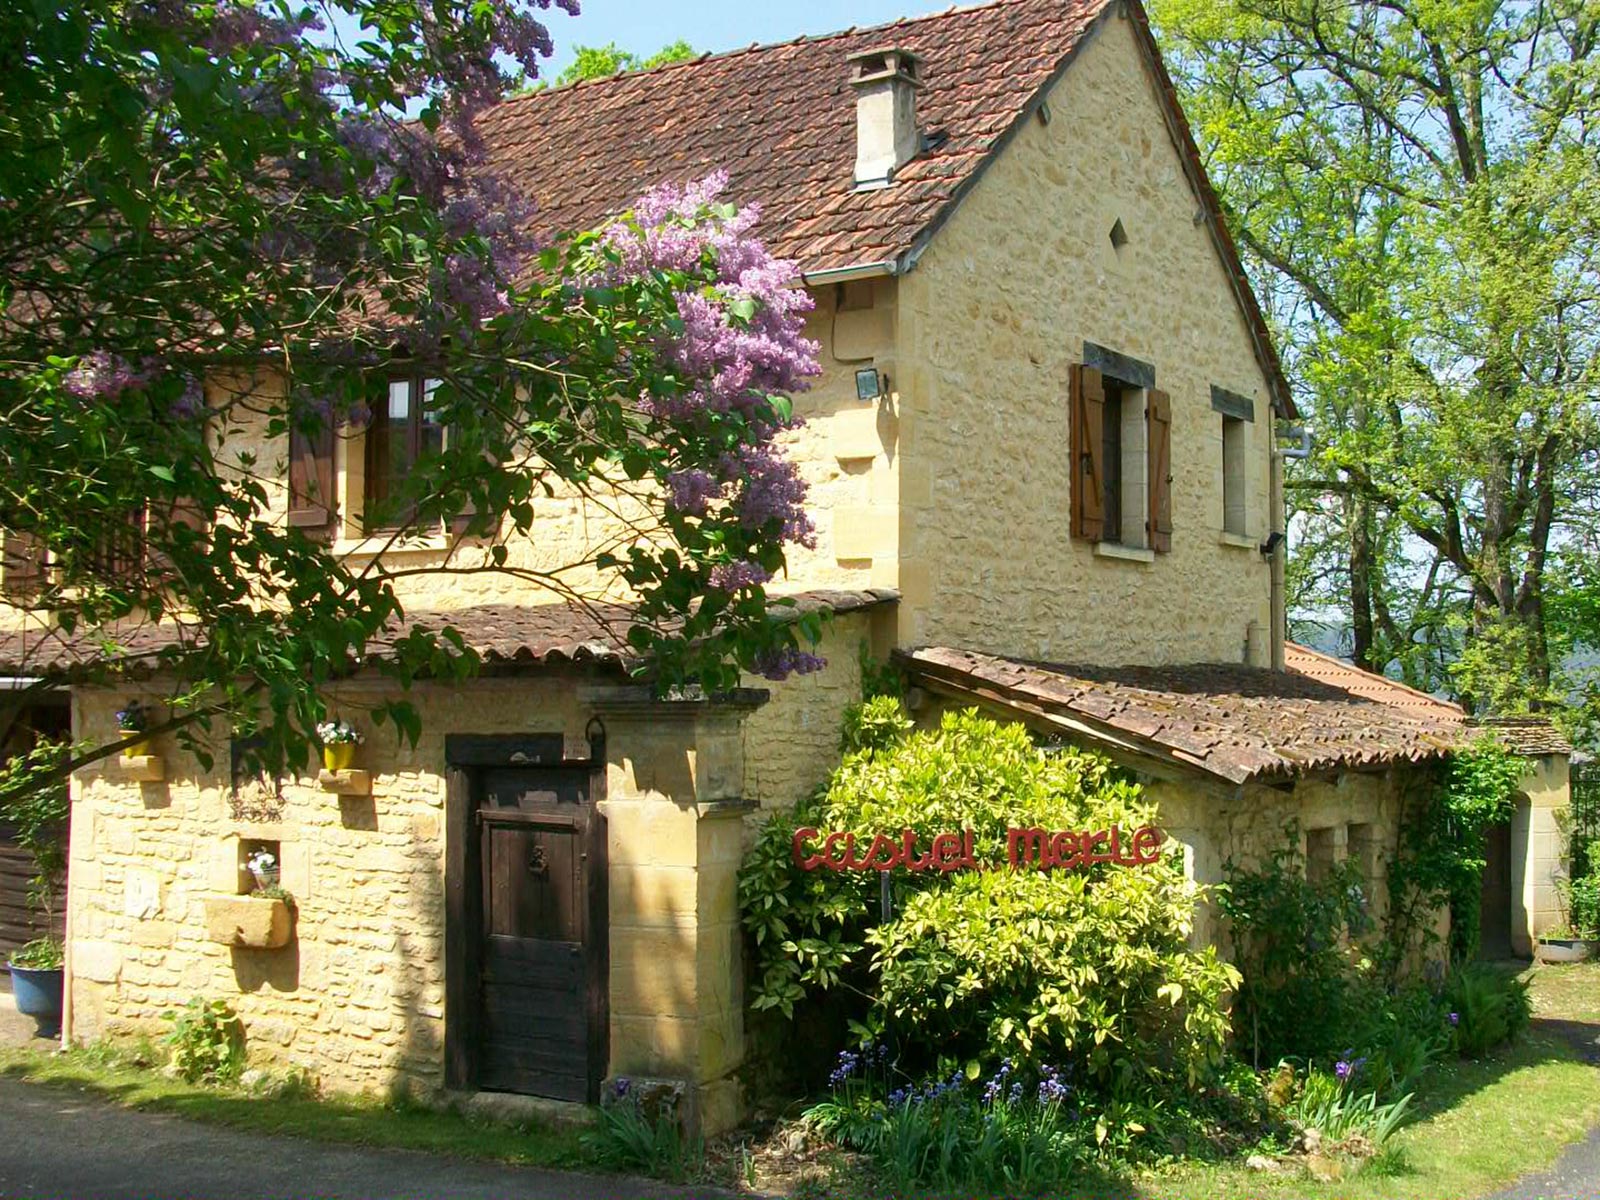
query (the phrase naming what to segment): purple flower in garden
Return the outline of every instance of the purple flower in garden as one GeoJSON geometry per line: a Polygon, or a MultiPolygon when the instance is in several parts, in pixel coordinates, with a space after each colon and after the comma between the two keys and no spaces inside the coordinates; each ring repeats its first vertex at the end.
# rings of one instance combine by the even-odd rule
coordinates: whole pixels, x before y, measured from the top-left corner
{"type": "Polygon", "coordinates": [[[830,1086],[838,1087],[851,1077],[855,1072],[860,1062],[859,1056],[846,1049],[840,1052],[835,1069],[829,1076],[830,1086]]]}
{"type": "Polygon", "coordinates": [[[612,1091],[614,1099],[620,1099],[626,1096],[631,1086],[631,1080],[626,1077],[619,1077],[614,1080],[612,1087],[612,1091]]]}
{"type": "Polygon", "coordinates": [[[1352,1073],[1352,1065],[1349,1061],[1340,1059],[1336,1064],[1334,1072],[1336,1077],[1342,1081],[1347,1081],[1352,1073]]]}
{"type": "Polygon", "coordinates": [[[734,592],[748,586],[763,584],[772,578],[772,573],[758,564],[742,560],[729,563],[721,563],[713,566],[709,574],[709,582],[712,587],[725,592],[734,592]]]}
{"type": "Polygon", "coordinates": [[[1458,1012],[1450,1012],[1447,1017],[1448,1021],[1451,1026],[1458,1026],[1460,1017],[1458,1012]]]}

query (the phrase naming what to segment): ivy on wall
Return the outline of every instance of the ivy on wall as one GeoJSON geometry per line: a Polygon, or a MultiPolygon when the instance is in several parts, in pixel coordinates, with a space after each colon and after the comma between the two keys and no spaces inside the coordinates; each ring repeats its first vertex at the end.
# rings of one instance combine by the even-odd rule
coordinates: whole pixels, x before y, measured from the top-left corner
{"type": "Polygon", "coordinates": [[[1391,975],[1398,973],[1409,950],[1426,949],[1439,939],[1431,915],[1446,907],[1450,915],[1449,951],[1452,962],[1462,963],[1475,957],[1478,947],[1482,883],[1488,828],[1511,819],[1517,786],[1526,766],[1522,760],[1486,736],[1470,748],[1453,755],[1434,772],[1424,774],[1406,802],[1396,857],[1389,869],[1390,910],[1388,924],[1391,975]]]}

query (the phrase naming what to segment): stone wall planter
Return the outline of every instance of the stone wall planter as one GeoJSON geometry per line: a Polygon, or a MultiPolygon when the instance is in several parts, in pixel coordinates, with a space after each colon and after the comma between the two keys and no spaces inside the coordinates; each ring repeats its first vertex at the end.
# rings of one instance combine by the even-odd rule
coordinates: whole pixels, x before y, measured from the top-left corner
{"type": "Polygon", "coordinates": [[[242,895],[205,897],[204,902],[208,940],[230,946],[259,949],[276,949],[288,944],[292,931],[292,914],[285,900],[242,895]]]}
{"type": "Polygon", "coordinates": [[[1542,938],[1537,941],[1535,949],[1536,958],[1542,963],[1567,963],[1587,961],[1595,956],[1597,942],[1575,939],[1548,939],[1542,938]]]}
{"type": "Polygon", "coordinates": [[[370,795],[372,790],[370,772],[355,769],[325,770],[319,773],[319,785],[322,790],[342,795],[370,795]]]}
{"type": "Polygon", "coordinates": [[[132,755],[125,754],[118,757],[119,770],[128,778],[141,782],[160,782],[164,780],[164,762],[160,756],[148,754],[132,755]]]}

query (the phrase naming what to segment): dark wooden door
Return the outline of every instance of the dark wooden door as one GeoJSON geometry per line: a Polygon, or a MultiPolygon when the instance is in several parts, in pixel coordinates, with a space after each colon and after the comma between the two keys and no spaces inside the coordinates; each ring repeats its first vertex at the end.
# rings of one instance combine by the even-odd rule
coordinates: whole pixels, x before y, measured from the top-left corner
{"type": "Polygon", "coordinates": [[[604,1071],[605,1019],[603,843],[591,796],[593,772],[588,766],[489,769],[482,772],[478,812],[482,926],[479,960],[480,1011],[479,1080],[483,1088],[583,1102],[596,1102],[604,1071]]]}
{"type": "Polygon", "coordinates": [[[1486,831],[1485,848],[1485,863],[1481,884],[1480,929],[1479,957],[1488,960],[1503,960],[1512,956],[1511,927],[1512,887],[1510,824],[1493,825],[1486,831]]]}

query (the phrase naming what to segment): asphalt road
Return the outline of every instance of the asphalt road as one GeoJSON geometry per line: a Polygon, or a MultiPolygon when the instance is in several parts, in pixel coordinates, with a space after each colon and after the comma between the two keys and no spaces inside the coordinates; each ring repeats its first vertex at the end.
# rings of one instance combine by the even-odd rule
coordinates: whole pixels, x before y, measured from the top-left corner
{"type": "Polygon", "coordinates": [[[465,1161],[417,1153],[336,1146],[216,1128],[168,1116],[120,1109],[67,1091],[0,1078],[0,1200],[385,1200],[688,1200],[726,1196],[713,1189],[683,1189],[631,1179],[594,1177],[465,1161]]]}

